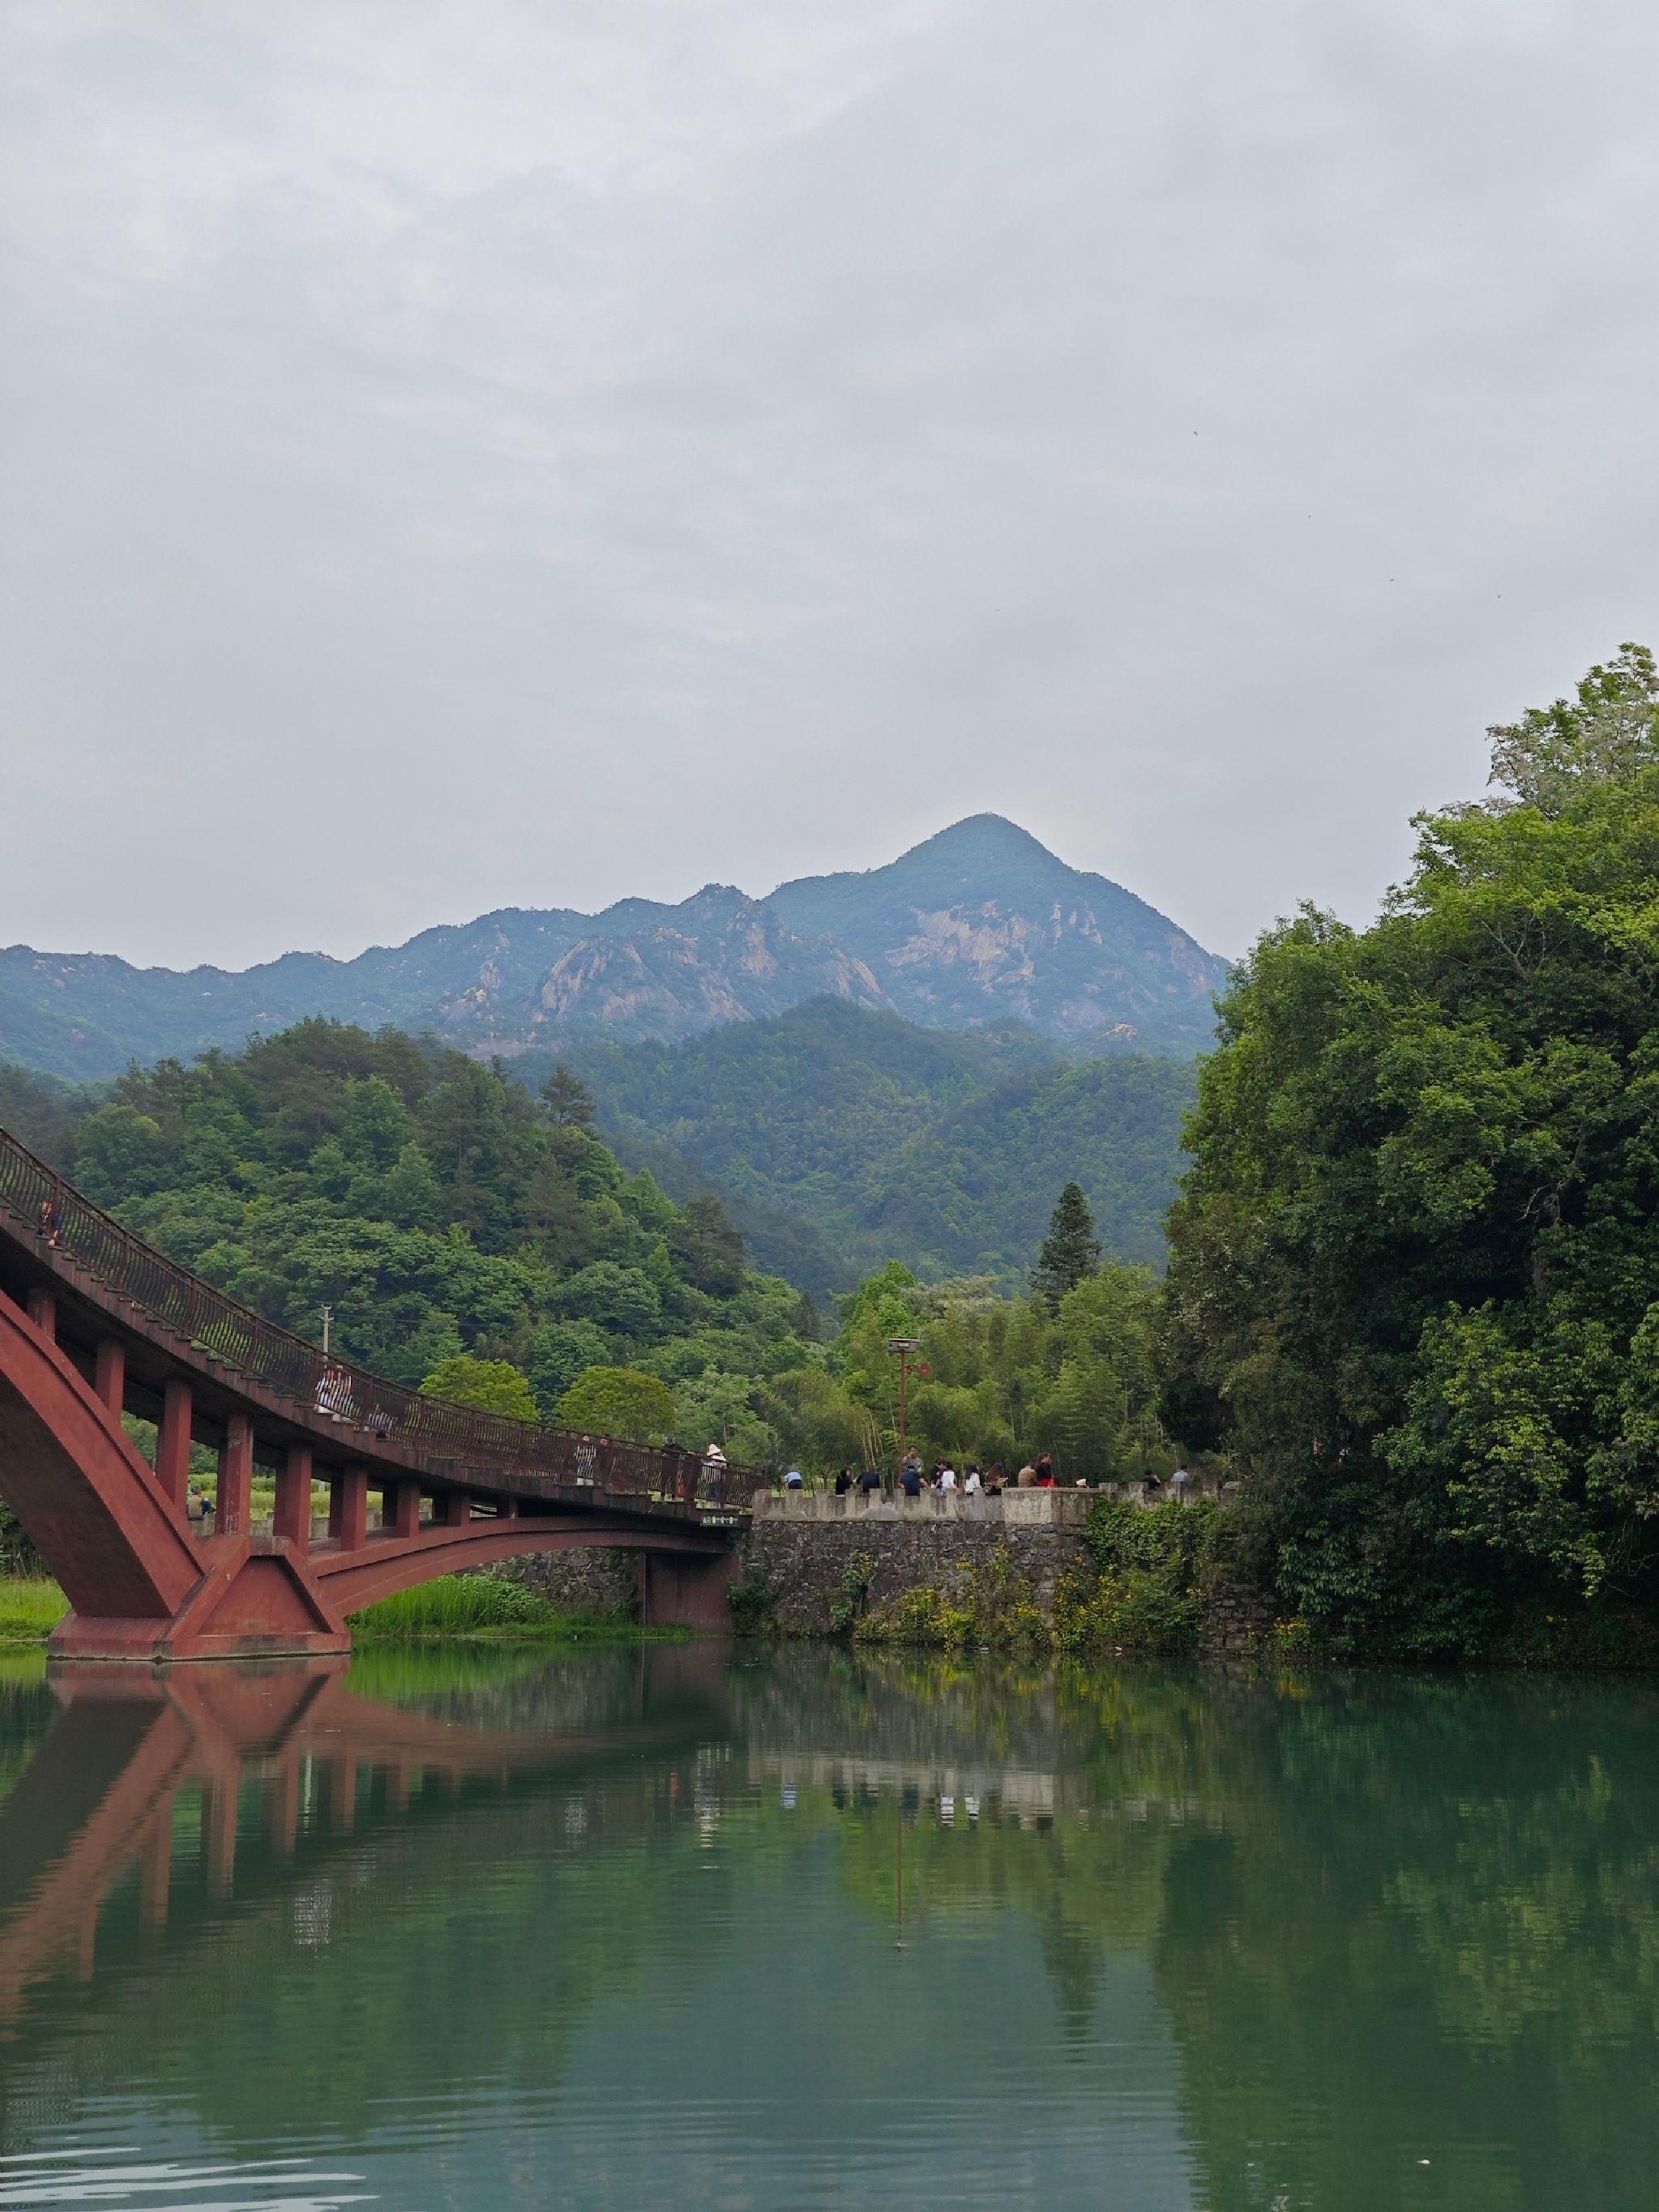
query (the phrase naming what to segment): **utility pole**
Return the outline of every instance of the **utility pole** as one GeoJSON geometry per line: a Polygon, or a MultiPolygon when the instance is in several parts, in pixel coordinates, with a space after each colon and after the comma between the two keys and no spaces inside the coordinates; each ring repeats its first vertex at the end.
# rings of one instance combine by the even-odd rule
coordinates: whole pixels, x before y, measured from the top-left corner
{"type": "Polygon", "coordinates": [[[907,1453],[907,1393],[908,1363],[912,1355],[921,1349],[921,1340],[912,1337],[900,1337],[887,1340],[886,1349],[898,1357],[900,1364],[899,1393],[899,1449],[901,1469],[907,1453]]]}
{"type": "Polygon", "coordinates": [[[328,1358],[330,1352],[331,1329],[333,1309],[331,1304],[323,1304],[320,1309],[323,1324],[322,1349],[325,1358],[328,1358]]]}

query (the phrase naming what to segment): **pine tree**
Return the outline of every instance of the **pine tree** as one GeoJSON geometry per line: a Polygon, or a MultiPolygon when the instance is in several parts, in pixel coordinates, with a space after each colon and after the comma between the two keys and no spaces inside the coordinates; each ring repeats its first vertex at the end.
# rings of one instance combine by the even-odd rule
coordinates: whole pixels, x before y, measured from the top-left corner
{"type": "Polygon", "coordinates": [[[595,1119],[595,1103],[590,1089],[562,1062],[558,1063],[541,1087],[540,1095],[554,1126],[590,1128],[595,1119]]]}
{"type": "Polygon", "coordinates": [[[1048,1233],[1042,1247],[1031,1279],[1034,1293],[1054,1310],[1066,1293],[1098,1270],[1102,1247],[1095,1235],[1093,1218],[1080,1186],[1073,1180],[1064,1187],[1051,1218],[1048,1233]]]}

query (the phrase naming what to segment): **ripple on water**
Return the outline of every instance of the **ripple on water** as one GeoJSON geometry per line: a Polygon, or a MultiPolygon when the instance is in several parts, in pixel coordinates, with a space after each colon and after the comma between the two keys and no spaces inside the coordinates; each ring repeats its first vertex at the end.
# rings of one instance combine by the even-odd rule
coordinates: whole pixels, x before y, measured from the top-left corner
{"type": "Polygon", "coordinates": [[[250,2161],[143,2158],[134,2147],[116,2147],[89,2152],[82,2148],[0,2159],[0,2208],[82,2204],[143,2207],[144,2212],[338,2212],[338,2209],[379,2201],[358,2173],[323,2170],[301,2159],[275,2158],[250,2161]]]}

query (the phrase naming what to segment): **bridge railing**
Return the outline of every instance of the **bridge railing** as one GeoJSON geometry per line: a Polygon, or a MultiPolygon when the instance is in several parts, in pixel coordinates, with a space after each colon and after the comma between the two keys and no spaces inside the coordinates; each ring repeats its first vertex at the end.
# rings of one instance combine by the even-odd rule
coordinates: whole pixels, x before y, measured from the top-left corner
{"type": "Polygon", "coordinates": [[[546,1477],[615,1492],[744,1501],[767,1477],[734,1464],[713,1479],[690,1452],[585,1434],[457,1405],[394,1382],[330,1354],[232,1298],[144,1243],[4,1130],[0,1128],[0,1204],[45,1248],[60,1249],[105,1289],[185,1339],[195,1355],[282,1395],[335,1425],[453,1464],[456,1475],[491,1471],[546,1477]]]}

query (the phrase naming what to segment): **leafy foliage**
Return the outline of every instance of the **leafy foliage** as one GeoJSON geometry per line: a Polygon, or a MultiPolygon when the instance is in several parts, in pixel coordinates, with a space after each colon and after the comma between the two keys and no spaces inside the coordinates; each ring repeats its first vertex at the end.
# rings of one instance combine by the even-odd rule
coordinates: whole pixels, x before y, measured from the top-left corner
{"type": "Polygon", "coordinates": [[[1617,1602],[1650,1597],[1659,1496],[1659,1155],[1653,1132],[1659,1098],[1659,764],[1655,764],[1652,660],[1632,647],[1610,668],[1593,670],[1577,696],[1497,732],[1494,770],[1523,800],[1424,817],[1413,877],[1375,927],[1358,934],[1310,909],[1264,935],[1223,1005],[1222,1048],[1205,1066],[1188,1140],[1194,1158],[1172,1219],[1166,1408],[1187,1427],[1226,1441],[1247,1474],[1249,1514],[1293,1608],[1329,1634],[1419,1652],[1483,1648],[1518,1605],[1601,1594],[1617,1602]]]}
{"type": "Polygon", "coordinates": [[[469,1353],[456,1353],[441,1359],[420,1385],[423,1391],[456,1404],[532,1421],[538,1415],[537,1403],[529,1382],[521,1370],[506,1360],[482,1360],[469,1353]]]}
{"type": "Polygon", "coordinates": [[[659,1442],[665,1440],[675,1425],[674,1396],[657,1376],[623,1367],[598,1366],[590,1368],[561,1399],[556,1410],[558,1420],[569,1428],[659,1442]]]}
{"type": "Polygon", "coordinates": [[[676,1389],[682,1439],[696,1448],[718,1437],[733,1455],[763,1464],[776,1457],[776,1441],[757,1408],[773,1376],[823,1358],[794,1333],[798,1293],[745,1267],[740,1239],[714,1199],[682,1209],[646,1174],[629,1175],[579,1117],[555,1121],[507,1071],[388,1030],[377,1034],[319,1019],[249,1045],[245,1053],[131,1070],[108,1092],[69,1094],[13,1076],[7,1109],[59,1166],[141,1234],[274,1320],[314,1335],[324,1302],[333,1306],[336,1348],[392,1378],[516,1412],[550,1413],[588,1369],[641,1369],[662,1401],[676,1389]]]}
{"type": "Polygon", "coordinates": [[[898,1449],[898,1368],[887,1344],[895,1337],[920,1338],[908,1405],[907,1436],[924,1456],[1016,1471],[1024,1457],[1048,1449],[1063,1476],[1118,1480],[1174,1468],[1173,1450],[1158,1418],[1152,1348],[1159,1306],[1157,1281],[1145,1270],[1111,1265],[1079,1284],[1052,1309],[1045,1299],[1006,1299],[982,1278],[923,1288],[901,1263],[889,1262],[842,1304],[842,1325],[823,1366],[778,1376],[767,1395],[770,1419],[787,1452],[809,1470],[894,1462],[898,1449]]]}

